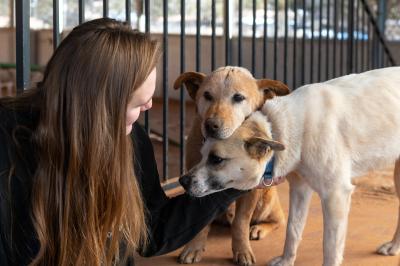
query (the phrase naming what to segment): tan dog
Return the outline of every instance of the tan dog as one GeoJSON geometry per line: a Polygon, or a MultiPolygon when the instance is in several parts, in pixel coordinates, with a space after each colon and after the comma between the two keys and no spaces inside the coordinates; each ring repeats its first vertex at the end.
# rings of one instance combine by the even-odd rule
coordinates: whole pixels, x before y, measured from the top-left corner
{"type": "MultiPolygon", "coordinates": [[[[216,70],[208,76],[197,72],[186,72],[179,76],[175,82],[174,88],[178,89],[184,84],[191,98],[196,102],[197,114],[187,140],[186,168],[190,169],[202,160],[200,150],[205,137],[223,139],[229,137],[242,123],[247,117],[262,106],[266,100],[278,96],[285,95],[290,92],[287,86],[279,81],[264,79],[256,80],[247,69],[236,67],[224,67],[216,70]]],[[[250,245],[249,239],[256,240],[264,238],[267,234],[284,223],[284,215],[279,202],[276,187],[263,190],[254,190],[236,201],[236,209],[231,205],[230,210],[235,209],[234,219],[232,212],[228,212],[228,219],[232,226],[232,248],[235,262],[241,265],[250,265],[255,263],[255,258],[250,245]]],[[[191,242],[186,245],[178,259],[179,263],[192,263],[200,261],[204,250],[209,228],[205,227],[191,242]]]]}
{"type": "MultiPolygon", "coordinates": [[[[266,102],[261,111],[253,113],[229,139],[219,140],[207,139],[202,148],[203,160],[179,180],[190,195],[203,196],[226,188],[251,189],[258,185],[267,163],[274,157],[273,178],[286,175],[290,185],[290,202],[288,223],[283,255],[273,259],[269,265],[276,266],[293,266],[308,212],[308,207],[313,191],[317,192],[321,200],[324,221],[323,244],[323,266],[337,266],[342,263],[351,198],[354,187],[351,179],[365,174],[369,171],[395,163],[394,179],[398,198],[400,194],[400,67],[391,67],[341,77],[321,83],[306,85],[299,88],[288,96],[278,97],[266,102]]],[[[393,239],[380,246],[377,252],[383,255],[393,255],[400,254],[400,218],[393,239]]]]}

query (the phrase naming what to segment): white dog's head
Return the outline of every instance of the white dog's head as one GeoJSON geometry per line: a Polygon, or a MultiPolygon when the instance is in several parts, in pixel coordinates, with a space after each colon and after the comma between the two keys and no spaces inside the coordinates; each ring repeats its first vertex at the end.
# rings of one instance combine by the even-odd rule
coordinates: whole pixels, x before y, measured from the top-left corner
{"type": "Polygon", "coordinates": [[[290,91],[286,85],[279,81],[266,79],[255,79],[249,71],[245,68],[228,66],[219,68],[207,76],[205,74],[197,72],[187,72],[180,75],[176,80],[173,88],[178,89],[184,84],[191,98],[196,102],[197,112],[201,116],[202,120],[201,130],[204,137],[210,137],[218,139],[224,139],[230,136],[243,122],[249,115],[261,107],[266,100],[275,96],[287,95],[290,91]]]}
{"type": "Polygon", "coordinates": [[[188,193],[194,196],[201,197],[224,189],[231,188],[242,190],[252,189],[258,185],[263,174],[267,163],[272,157],[274,151],[279,151],[284,149],[284,145],[276,141],[272,140],[270,126],[266,119],[260,112],[256,112],[249,117],[229,138],[221,140],[207,138],[201,150],[202,158],[201,162],[194,167],[185,175],[178,179],[180,183],[188,193]]]}

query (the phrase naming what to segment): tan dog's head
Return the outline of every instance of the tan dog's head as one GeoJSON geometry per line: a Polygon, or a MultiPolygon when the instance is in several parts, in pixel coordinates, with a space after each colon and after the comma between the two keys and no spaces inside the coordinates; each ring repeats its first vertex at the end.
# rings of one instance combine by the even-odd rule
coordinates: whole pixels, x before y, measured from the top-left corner
{"type": "Polygon", "coordinates": [[[200,197],[222,190],[229,188],[234,188],[242,190],[252,189],[258,185],[263,174],[267,163],[272,157],[274,151],[280,151],[284,149],[284,145],[276,141],[272,140],[270,133],[270,125],[259,111],[247,118],[242,125],[227,139],[219,140],[207,138],[201,150],[202,158],[201,162],[190,170],[187,174],[181,177],[179,181],[186,191],[193,196],[200,197]]]}
{"type": "Polygon", "coordinates": [[[286,95],[290,92],[287,86],[281,82],[275,80],[263,79],[256,80],[246,68],[227,66],[217,69],[208,76],[202,73],[196,72],[187,72],[180,75],[174,83],[174,88],[178,89],[184,84],[191,98],[196,102],[197,112],[201,116],[202,120],[201,130],[204,137],[212,137],[218,139],[224,139],[230,136],[242,123],[249,115],[258,109],[264,104],[265,100],[277,96],[286,95]]]}

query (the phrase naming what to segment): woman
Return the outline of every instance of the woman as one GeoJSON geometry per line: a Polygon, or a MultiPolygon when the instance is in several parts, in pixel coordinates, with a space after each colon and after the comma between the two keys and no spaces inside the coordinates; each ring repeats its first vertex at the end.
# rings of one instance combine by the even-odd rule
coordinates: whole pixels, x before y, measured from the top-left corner
{"type": "Polygon", "coordinates": [[[0,99],[0,265],[104,265],[129,263],[129,258],[135,250],[146,256],[163,254],[181,246],[191,239],[218,214],[222,212],[241,192],[232,190],[197,199],[182,195],[169,200],[160,187],[158,173],[150,140],[140,126],[134,123],[141,112],[150,108],[155,86],[156,72],[155,67],[160,55],[158,43],[150,40],[149,36],[133,31],[128,26],[111,19],[98,19],[77,26],[59,46],[47,65],[43,80],[37,86],[14,98],[0,99]]]}

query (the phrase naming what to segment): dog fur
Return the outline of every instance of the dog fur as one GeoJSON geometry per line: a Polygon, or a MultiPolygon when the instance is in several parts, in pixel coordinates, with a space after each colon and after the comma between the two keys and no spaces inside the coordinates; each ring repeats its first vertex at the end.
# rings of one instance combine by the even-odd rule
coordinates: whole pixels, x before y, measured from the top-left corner
{"type": "MultiPolygon", "coordinates": [[[[211,137],[221,139],[229,137],[251,113],[262,107],[265,101],[274,97],[288,94],[289,90],[286,85],[278,81],[266,79],[255,80],[248,70],[238,67],[223,67],[214,71],[208,76],[202,73],[194,72],[186,72],[178,77],[174,85],[176,90],[184,84],[191,98],[196,102],[197,116],[189,133],[186,146],[186,168],[190,169],[201,160],[200,150],[205,137],[211,137]]],[[[232,224],[232,248],[235,262],[241,265],[250,265],[255,263],[255,258],[250,245],[249,238],[256,240],[265,237],[270,231],[274,230],[284,223],[285,219],[275,187],[267,190],[254,190],[237,200],[235,205],[230,206],[229,210],[226,214],[226,220],[232,224]]],[[[200,261],[204,250],[209,229],[208,225],[190,242],[184,248],[178,259],[179,263],[192,263],[200,261]]]]}
{"type": "MultiPolygon", "coordinates": [[[[394,176],[397,194],[400,198],[400,67],[392,67],[345,76],[321,83],[312,84],[301,87],[287,96],[275,98],[266,102],[261,111],[254,114],[244,122],[230,138],[223,140],[207,139],[201,151],[204,158],[187,175],[186,188],[192,195],[201,196],[226,188],[249,189],[257,186],[268,161],[274,156],[275,160],[273,176],[287,176],[290,187],[290,200],[289,215],[283,255],[273,259],[268,265],[294,265],[297,250],[305,224],[312,192],[316,191],[321,199],[324,220],[323,249],[324,256],[323,265],[335,266],[342,263],[351,197],[354,188],[352,179],[374,169],[395,163],[394,176]]],[[[393,239],[379,247],[377,253],[384,255],[395,255],[400,253],[400,219],[393,239]]]]}

